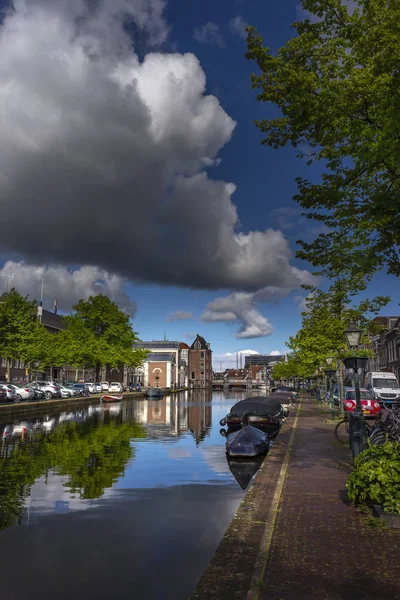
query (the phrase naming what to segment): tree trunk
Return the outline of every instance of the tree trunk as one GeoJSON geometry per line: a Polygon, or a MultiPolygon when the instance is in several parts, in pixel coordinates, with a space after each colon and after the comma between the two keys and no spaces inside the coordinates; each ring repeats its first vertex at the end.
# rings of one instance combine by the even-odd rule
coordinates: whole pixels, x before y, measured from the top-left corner
{"type": "Polygon", "coordinates": [[[96,365],[96,382],[99,382],[100,380],[100,374],[101,366],[98,362],[96,365]]]}
{"type": "Polygon", "coordinates": [[[53,379],[53,368],[54,367],[50,366],[49,371],[49,378],[51,382],[53,379]]]}
{"type": "Polygon", "coordinates": [[[79,369],[78,367],[76,370],[75,381],[78,381],[79,369]]]}
{"type": "Polygon", "coordinates": [[[11,359],[7,358],[6,367],[6,379],[7,383],[10,383],[11,381],[11,359]]]}

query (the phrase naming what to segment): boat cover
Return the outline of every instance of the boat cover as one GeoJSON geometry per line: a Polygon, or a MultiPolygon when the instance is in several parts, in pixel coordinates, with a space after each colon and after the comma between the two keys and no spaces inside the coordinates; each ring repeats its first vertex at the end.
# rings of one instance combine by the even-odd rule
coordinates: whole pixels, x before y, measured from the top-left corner
{"type": "Polygon", "coordinates": [[[231,456],[240,456],[244,457],[249,456],[249,457],[256,456],[265,452],[269,447],[269,441],[266,433],[250,425],[245,425],[239,430],[227,435],[226,447],[227,453],[231,456]]]}
{"type": "Polygon", "coordinates": [[[282,399],[286,401],[289,400],[293,400],[294,398],[293,394],[289,392],[279,391],[275,391],[277,392],[273,392],[272,395],[275,398],[282,399]]]}
{"type": "Polygon", "coordinates": [[[265,415],[273,417],[278,416],[284,411],[280,400],[273,396],[254,396],[242,400],[235,404],[230,410],[230,414],[242,415],[246,412],[265,415]]]}

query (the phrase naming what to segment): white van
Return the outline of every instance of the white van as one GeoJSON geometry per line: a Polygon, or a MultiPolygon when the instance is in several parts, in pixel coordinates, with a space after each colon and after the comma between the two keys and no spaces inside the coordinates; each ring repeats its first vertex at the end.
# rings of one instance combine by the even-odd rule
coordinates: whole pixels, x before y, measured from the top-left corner
{"type": "Polygon", "coordinates": [[[374,395],[377,400],[386,401],[389,403],[400,400],[400,387],[395,375],[390,372],[370,372],[366,374],[365,387],[373,392],[374,395]]]}

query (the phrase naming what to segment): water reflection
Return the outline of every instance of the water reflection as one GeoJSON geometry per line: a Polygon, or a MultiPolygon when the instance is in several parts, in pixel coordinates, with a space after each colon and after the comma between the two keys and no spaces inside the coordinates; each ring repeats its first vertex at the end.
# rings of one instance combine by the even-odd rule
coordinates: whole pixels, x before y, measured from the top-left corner
{"type": "Polygon", "coordinates": [[[265,456],[258,456],[250,458],[234,458],[227,455],[226,457],[230,471],[243,490],[246,490],[254,476],[261,466],[264,460],[265,456]]]}
{"type": "Polygon", "coordinates": [[[10,559],[0,561],[3,596],[21,600],[27,595],[53,597],[55,589],[62,590],[62,598],[85,600],[116,597],[120,600],[134,596],[151,600],[179,600],[189,597],[243,497],[245,488],[255,471],[255,464],[237,465],[227,459],[219,421],[244,394],[195,392],[172,395],[161,400],[129,399],[110,405],[94,404],[75,411],[52,412],[48,415],[0,424],[0,522],[3,544],[10,559]],[[46,576],[41,576],[45,564],[46,576]]]}
{"type": "Polygon", "coordinates": [[[80,501],[98,499],[110,488],[144,488],[193,483],[222,484],[232,483],[226,476],[231,472],[241,487],[245,489],[256,471],[249,465],[240,469],[226,462],[223,440],[219,439],[217,426],[212,436],[213,408],[215,425],[226,410],[233,397],[222,392],[214,393],[213,402],[211,391],[198,390],[168,396],[160,400],[130,399],[118,403],[93,405],[69,412],[56,412],[43,417],[3,424],[0,428],[1,435],[0,458],[0,529],[22,523],[27,500],[35,487],[36,509],[43,505],[43,496],[47,496],[47,491],[43,486],[59,487],[59,496],[54,505],[56,513],[71,499],[80,501]],[[135,465],[136,452],[140,453],[141,461],[135,465]],[[165,449],[165,445],[177,444],[178,447],[165,449]],[[148,442],[158,443],[149,446],[148,442]],[[62,484],[57,483],[62,477],[62,484]]]}

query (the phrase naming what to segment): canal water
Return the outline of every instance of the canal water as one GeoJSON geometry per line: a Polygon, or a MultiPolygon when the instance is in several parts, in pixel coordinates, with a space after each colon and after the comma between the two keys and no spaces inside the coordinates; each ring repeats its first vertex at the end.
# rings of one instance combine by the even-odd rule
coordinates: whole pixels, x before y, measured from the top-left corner
{"type": "Polygon", "coordinates": [[[20,600],[28,598],[90,600],[188,600],[243,497],[251,477],[260,464],[229,463],[219,422],[233,404],[247,394],[239,392],[210,392],[197,390],[172,395],[161,400],[127,399],[118,404],[92,405],[69,413],[56,412],[36,418],[10,421],[1,425],[0,484],[0,538],[2,557],[0,563],[1,599],[20,600]]]}

